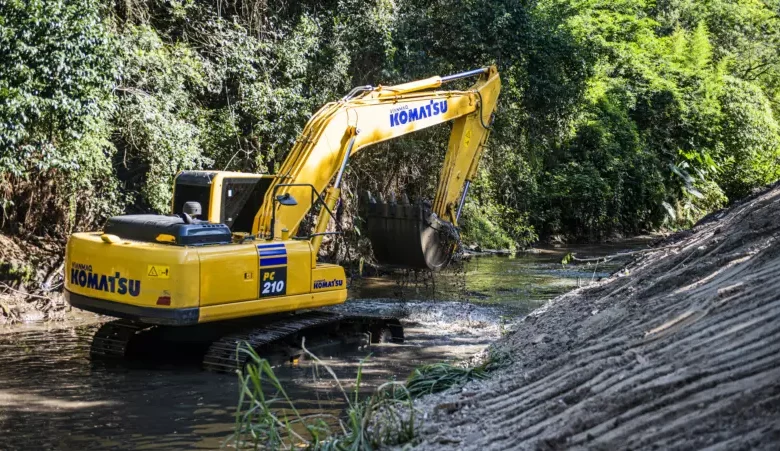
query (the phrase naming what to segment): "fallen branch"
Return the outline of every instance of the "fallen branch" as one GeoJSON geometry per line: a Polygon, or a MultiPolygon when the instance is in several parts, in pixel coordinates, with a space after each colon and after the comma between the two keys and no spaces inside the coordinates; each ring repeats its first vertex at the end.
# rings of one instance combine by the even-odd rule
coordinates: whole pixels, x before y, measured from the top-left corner
{"type": "Polygon", "coordinates": [[[11,291],[26,297],[31,297],[46,300],[53,302],[54,300],[46,296],[37,295],[21,291],[13,288],[9,286],[4,283],[0,283],[0,287],[1,286],[7,290],[11,291]]]}
{"type": "Polygon", "coordinates": [[[64,268],[64,259],[56,268],[48,274],[42,285],[43,290],[47,292],[51,291],[56,288],[59,284],[53,287],[52,284],[53,280],[57,275],[61,274],[64,268]]]}

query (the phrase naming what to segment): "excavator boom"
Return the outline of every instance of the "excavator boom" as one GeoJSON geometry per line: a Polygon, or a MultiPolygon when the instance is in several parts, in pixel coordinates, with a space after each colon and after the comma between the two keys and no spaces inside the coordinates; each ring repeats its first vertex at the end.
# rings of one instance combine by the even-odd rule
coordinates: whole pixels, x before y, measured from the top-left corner
{"type": "MultiPolygon", "coordinates": [[[[500,81],[496,68],[492,66],[446,77],[435,77],[394,86],[357,88],[349,95],[339,101],[326,104],[308,122],[267,193],[261,209],[256,214],[253,227],[254,235],[277,239],[282,238],[282,230],[295,235],[302,220],[313,205],[309,202],[299,202],[295,205],[284,205],[275,200],[280,196],[291,196],[295,199],[310,199],[313,193],[325,193],[325,205],[313,241],[315,252],[319,247],[330,213],[338,200],[343,172],[349,160],[365,147],[450,121],[453,125],[433,203],[430,208],[408,208],[391,205],[367,207],[370,216],[377,218],[392,209],[391,221],[378,219],[384,226],[370,227],[375,248],[387,248],[380,243],[393,239],[393,247],[411,243],[421,247],[418,252],[400,252],[405,255],[427,253],[430,247],[440,248],[424,225],[403,224],[405,219],[423,224],[432,212],[449,227],[456,227],[469,184],[476,172],[489,132],[489,128],[500,88],[500,81]],[[442,84],[463,78],[478,76],[477,82],[467,90],[439,90],[442,84]]],[[[438,268],[447,263],[439,256],[432,260],[388,255],[393,262],[404,266],[438,268]]]]}

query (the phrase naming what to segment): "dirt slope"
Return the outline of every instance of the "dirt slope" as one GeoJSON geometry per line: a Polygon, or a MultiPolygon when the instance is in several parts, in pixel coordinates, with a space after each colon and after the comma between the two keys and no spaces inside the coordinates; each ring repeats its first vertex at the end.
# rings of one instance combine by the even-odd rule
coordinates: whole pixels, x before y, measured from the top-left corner
{"type": "Polygon", "coordinates": [[[614,449],[740,449],[745,448],[780,449],[780,215],[780,188],[776,187],[699,223],[692,232],[677,236],[634,261],[620,273],[607,280],[557,298],[522,321],[512,333],[496,345],[496,351],[506,354],[511,363],[486,382],[472,383],[458,392],[424,398],[420,403],[426,418],[419,433],[421,449],[550,449],[573,448],[614,449]]]}

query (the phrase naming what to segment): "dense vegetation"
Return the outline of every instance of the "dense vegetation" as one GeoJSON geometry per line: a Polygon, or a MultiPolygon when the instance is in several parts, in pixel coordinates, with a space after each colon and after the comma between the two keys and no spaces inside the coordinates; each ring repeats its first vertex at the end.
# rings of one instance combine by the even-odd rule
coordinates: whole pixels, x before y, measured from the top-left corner
{"type": "MultiPolygon", "coordinates": [[[[311,113],[327,101],[340,97],[354,85],[389,83],[497,64],[504,80],[502,96],[488,151],[467,210],[466,234],[493,247],[559,234],[586,240],[686,224],[780,176],[780,0],[396,0],[323,0],[313,1],[207,0],[4,0],[0,12],[0,184],[3,231],[12,235],[64,235],[75,228],[95,227],[110,213],[146,210],[167,211],[173,175],[179,170],[205,167],[249,171],[272,171],[282,160],[311,113]]],[[[446,142],[445,126],[366,151],[350,169],[348,192],[407,190],[413,195],[433,195],[432,178],[446,142]]]]}

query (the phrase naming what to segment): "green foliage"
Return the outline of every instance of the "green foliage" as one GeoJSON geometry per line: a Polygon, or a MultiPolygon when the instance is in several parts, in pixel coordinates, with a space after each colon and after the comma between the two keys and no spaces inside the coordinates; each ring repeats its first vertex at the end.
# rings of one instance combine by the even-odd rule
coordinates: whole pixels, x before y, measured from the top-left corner
{"type": "Polygon", "coordinates": [[[483,367],[466,368],[445,363],[432,364],[424,365],[415,369],[406,381],[406,388],[409,394],[413,398],[417,398],[429,394],[437,393],[453,387],[461,386],[470,381],[475,380],[481,380],[487,378],[487,370],[483,367]]]}
{"type": "MultiPolygon", "coordinates": [[[[388,84],[497,63],[502,77],[502,92],[490,142],[462,222],[465,236],[486,247],[511,247],[559,233],[578,239],[602,239],[614,233],[631,234],[664,226],[683,226],[762,185],[777,180],[780,143],[780,3],[776,0],[647,0],[425,1],[349,0],[289,2],[270,7],[261,2],[178,1],[118,2],[108,8],[93,0],[7,0],[0,21],[0,139],[0,185],[3,213],[0,227],[15,233],[65,234],[74,227],[91,227],[117,211],[169,210],[172,178],[179,170],[210,167],[233,170],[274,172],[314,111],[359,84],[388,84]]],[[[375,147],[353,162],[347,181],[355,189],[431,198],[447,132],[446,125],[375,147]]]]}
{"type": "Polygon", "coordinates": [[[482,205],[477,205],[475,202],[467,201],[462,214],[463,219],[460,224],[462,229],[462,241],[467,244],[477,244],[484,248],[493,249],[508,249],[514,252],[516,249],[516,242],[499,225],[494,222],[498,217],[498,212],[496,206],[492,204],[482,205]]]}
{"type": "Polygon", "coordinates": [[[140,174],[126,174],[123,178],[134,186],[139,186],[144,199],[151,207],[160,212],[167,212],[172,194],[172,177],[180,170],[199,168],[211,162],[203,156],[198,123],[202,113],[194,95],[205,88],[204,62],[187,46],[179,43],[166,44],[154,30],[145,26],[138,27],[130,26],[123,32],[121,55],[121,85],[117,87],[116,106],[114,119],[117,148],[121,151],[121,169],[144,168],[140,174]]]}
{"type": "Polygon", "coordinates": [[[105,200],[115,196],[115,183],[111,178],[110,156],[113,151],[110,141],[107,121],[111,111],[110,94],[117,72],[116,41],[106,26],[97,2],[90,0],[71,1],[55,0],[9,1],[3,3],[3,12],[0,16],[0,59],[5,62],[0,66],[0,185],[3,189],[4,223],[19,233],[61,232],[79,219],[66,214],[73,206],[86,223],[114,208],[105,200]]]}
{"type": "MultiPolygon", "coordinates": [[[[579,117],[571,121],[572,134],[545,159],[530,218],[542,236],[564,231],[573,237],[600,238],[609,232],[634,233],[657,227],[671,219],[669,224],[690,225],[709,211],[779,177],[775,170],[779,147],[775,117],[760,85],[735,77],[734,52],[724,53],[723,23],[713,19],[725,5],[714,1],[709,10],[700,3],[672,2],[647,3],[636,0],[606,3],[596,0],[572,3],[552,1],[540,3],[540,9],[566,10],[562,17],[573,34],[598,56],[579,117]],[[693,176],[680,177],[673,169],[684,165],[693,176]],[[740,103],[729,94],[741,88],[740,103]],[[740,130],[740,138],[734,138],[734,129],[740,130]]],[[[750,6],[762,18],[770,11],[753,1],[750,6]]],[[[773,42],[780,34],[773,32],[756,40],[773,42]]],[[[777,66],[778,59],[762,53],[768,66],[777,66]]],[[[765,29],[774,30],[774,23],[765,29]]]]}
{"type": "Polygon", "coordinates": [[[719,170],[716,181],[723,189],[729,198],[738,198],[747,194],[753,188],[771,183],[780,177],[780,127],[776,118],[773,114],[770,103],[760,87],[754,83],[726,75],[719,97],[722,113],[720,128],[721,139],[713,155],[718,161],[719,170]]]}
{"type": "Polygon", "coordinates": [[[563,230],[580,237],[592,239],[604,238],[600,234],[616,231],[640,232],[640,227],[659,223],[662,219],[656,207],[663,199],[665,189],[658,156],[647,149],[636,125],[630,118],[623,96],[612,92],[607,92],[593,103],[589,112],[583,114],[576,133],[558,155],[553,167],[547,170],[539,182],[542,195],[537,199],[535,211],[539,229],[543,234],[551,234],[563,230]]]}
{"type": "Polygon", "coordinates": [[[100,128],[100,120],[106,116],[105,103],[115,75],[115,61],[112,57],[113,42],[99,16],[97,3],[89,0],[78,2],[52,1],[11,1],[5,2],[0,20],[0,54],[4,62],[0,69],[0,169],[15,176],[22,176],[29,170],[44,171],[52,168],[73,169],[77,164],[76,148],[64,149],[60,146],[78,140],[100,128]]]}

